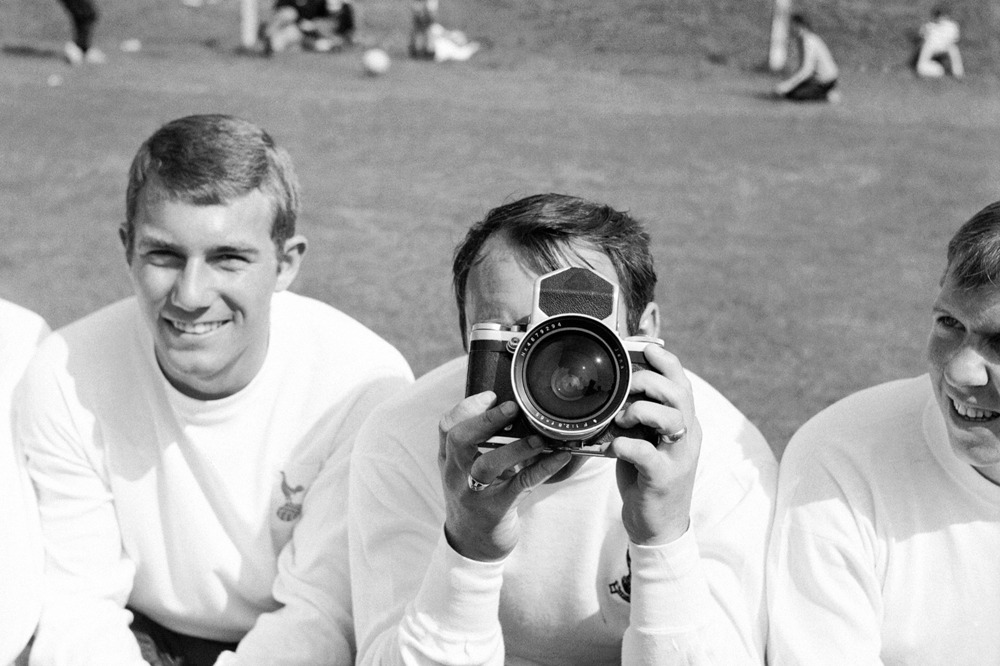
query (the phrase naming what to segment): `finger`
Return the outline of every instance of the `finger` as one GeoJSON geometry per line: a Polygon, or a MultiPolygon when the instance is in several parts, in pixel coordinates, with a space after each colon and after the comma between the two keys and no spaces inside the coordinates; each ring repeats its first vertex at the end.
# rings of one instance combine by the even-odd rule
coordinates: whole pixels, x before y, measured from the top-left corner
{"type": "Polygon", "coordinates": [[[633,465],[638,472],[650,477],[655,466],[661,464],[657,449],[649,441],[631,438],[619,437],[614,440],[610,447],[619,461],[624,461],[633,465]]]}
{"type": "Polygon", "coordinates": [[[517,413],[517,405],[510,400],[499,405],[458,423],[448,431],[445,440],[445,457],[454,460],[463,471],[469,469],[478,450],[479,445],[513,421],[517,413]]]}
{"type": "Polygon", "coordinates": [[[475,479],[483,483],[492,483],[506,470],[529,460],[539,455],[545,445],[542,438],[536,435],[532,435],[487,452],[475,459],[469,472],[475,479]]]}
{"type": "Polygon", "coordinates": [[[481,414],[491,407],[496,399],[496,394],[490,391],[486,391],[465,398],[446,413],[439,421],[439,444],[438,461],[439,465],[443,465],[447,457],[447,435],[457,424],[481,414]]]}
{"type": "Polygon", "coordinates": [[[684,413],[675,407],[654,402],[640,400],[630,404],[616,416],[616,424],[623,428],[632,428],[639,425],[647,426],[655,430],[661,435],[670,435],[690,426],[686,421],[684,413]]]}
{"type": "Polygon", "coordinates": [[[688,388],[671,380],[656,371],[643,369],[633,373],[630,388],[630,394],[643,394],[650,400],[660,403],[679,407],[686,406],[692,402],[688,388]]]}
{"type": "Polygon", "coordinates": [[[546,481],[558,472],[570,462],[572,455],[567,452],[558,452],[541,455],[537,461],[519,472],[510,480],[509,491],[518,496],[529,492],[546,481]]]}
{"type": "Polygon", "coordinates": [[[442,417],[439,423],[439,430],[446,433],[463,421],[483,413],[493,405],[497,397],[492,391],[486,391],[466,397],[442,417]]]}
{"type": "Polygon", "coordinates": [[[655,370],[672,381],[676,382],[682,386],[689,387],[690,383],[681,363],[677,356],[665,349],[660,345],[651,343],[644,348],[644,355],[648,364],[655,370]]]}

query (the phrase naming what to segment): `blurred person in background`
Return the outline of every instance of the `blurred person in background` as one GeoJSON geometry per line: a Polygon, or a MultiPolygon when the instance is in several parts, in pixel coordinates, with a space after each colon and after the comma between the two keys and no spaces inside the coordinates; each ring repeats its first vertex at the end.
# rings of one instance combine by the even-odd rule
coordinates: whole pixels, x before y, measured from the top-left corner
{"type": "Polygon", "coordinates": [[[106,62],[106,56],[102,51],[92,45],[93,30],[99,19],[99,15],[95,0],[59,0],[69,14],[73,23],[74,39],[66,43],[64,47],[64,54],[71,65],[92,64],[102,64],[106,62]]]}
{"type": "Polygon", "coordinates": [[[141,145],[132,163],[126,194],[126,216],[119,233],[135,293],[47,336],[29,366],[15,402],[15,438],[23,447],[37,494],[46,554],[45,599],[31,658],[36,665],[139,666],[148,662],[192,666],[350,664],[354,654],[345,511],[349,454],[357,430],[374,405],[413,379],[407,364],[394,348],[350,317],[328,305],[288,291],[301,266],[307,240],[295,232],[301,197],[290,158],[264,130],[246,121],[226,115],[196,115],[167,122],[141,145]]]}
{"type": "MultiPolygon", "coordinates": [[[[41,317],[19,306],[0,299],[0,666],[8,666],[21,654],[35,630],[41,607],[43,554],[35,496],[26,472],[22,453],[14,444],[11,434],[11,402],[14,391],[38,344],[49,331],[41,317]]],[[[25,657],[16,661],[19,666],[28,662],[25,657]]]]}
{"type": "MultiPolygon", "coordinates": [[[[376,409],[360,432],[352,460],[350,503],[350,549],[359,664],[494,664],[762,664],[766,631],[763,578],[777,464],[763,436],[729,401],[659,344],[638,344],[648,366],[630,377],[634,401],[615,415],[616,426],[643,429],[649,439],[619,435],[610,444],[615,459],[544,451],[546,439],[535,433],[476,456],[480,445],[513,422],[520,409],[491,390],[464,397],[470,357],[461,356],[424,375],[414,385],[376,409]]],[[[647,234],[633,217],[607,206],[559,194],[541,194],[498,207],[471,228],[454,255],[453,274],[461,334],[467,350],[473,324],[522,325],[532,312],[535,278],[561,267],[588,268],[619,288],[616,328],[622,336],[659,334],[660,310],[653,300],[656,278],[647,234]]]]}
{"type": "Polygon", "coordinates": [[[261,26],[261,36],[266,54],[276,53],[298,47],[319,52],[327,52],[340,49],[353,43],[356,27],[355,5],[350,0],[277,0],[271,18],[261,26]]]}
{"type": "Polygon", "coordinates": [[[977,212],[951,239],[939,292],[931,311],[927,353],[929,373],[872,387],[845,398],[811,418],[793,437],[782,457],[767,582],[770,618],[768,658],[772,665],[917,664],[978,665],[1000,661],[1000,632],[995,631],[1000,612],[1000,540],[1000,205],[998,201],[977,212]]]}
{"type": "Polygon", "coordinates": [[[824,101],[835,103],[840,102],[840,93],[834,89],[838,83],[839,70],[827,45],[812,29],[808,20],[801,14],[794,14],[790,20],[791,31],[798,41],[800,58],[799,69],[788,78],[776,85],[775,93],[781,98],[797,102],[824,101]]]}
{"type": "Polygon", "coordinates": [[[958,46],[960,31],[958,23],[951,17],[945,7],[941,6],[935,8],[932,13],[932,20],[921,26],[919,34],[921,41],[915,65],[916,72],[919,76],[927,78],[939,78],[949,74],[960,80],[964,75],[964,66],[958,46]]]}

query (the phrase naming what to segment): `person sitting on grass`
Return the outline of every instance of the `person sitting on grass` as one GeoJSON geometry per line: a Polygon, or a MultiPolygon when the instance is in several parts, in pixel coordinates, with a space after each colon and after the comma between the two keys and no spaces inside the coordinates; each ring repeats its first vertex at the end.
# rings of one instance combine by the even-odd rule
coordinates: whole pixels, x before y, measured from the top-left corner
{"type": "Polygon", "coordinates": [[[266,55],[297,47],[318,52],[326,52],[338,50],[353,43],[356,26],[355,5],[349,0],[276,0],[272,17],[261,26],[261,37],[266,55]]]}
{"type": "Polygon", "coordinates": [[[964,77],[964,66],[958,46],[960,31],[958,23],[950,17],[945,7],[936,7],[932,13],[932,20],[922,26],[919,33],[921,41],[915,65],[916,73],[923,78],[940,78],[949,73],[957,79],[964,77]]]}
{"type": "Polygon", "coordinates": [[[848,396],[810,419],[792,438],[782,457],[767,580],[770,621],[768,656],[771,666],[882,664],[994,665],[1000,657],[1000,632],[995,630],[1000,613],[1000,398],[1000,204],[986,206],[960,227],[949,242],[937,299],[929,310],[930,329],[926,350],[928,373],[875,386],[848,396]]]}
{"type": "MultiPolygon", "coordinates": [[[[470,357],[461,356],[433,370],[375,410],[363,426],[352,456],[349,539],[359,665],[446,664],[452,666],[518,664],[763,664],[765,630],[763,571],[778,464],[760,432],[717,390],[684,368],[677,357],[656,343],[641,348],[649,367],[633,374],[629,385],[636,400],[616,414],[619,427],[647,426],[646,437],[619,436],[609,445],[616,459],[544,451],[546,440],[537,432],[477,455],[480,445],[512,423],[521,411],[503,388],[464,397],[470,357]]],[[[615,328],[623,335],[657,336],[660,324],[649,235],[634,217],[605,205],[561,194],[539,194],[495,208],[470,229],[454,255],[453,274],[459,329],[468,350],[472,327],[523,324],[531,312],[536,277],[562,267],[588,268],[618,287],[615,328]]],[[[563,369],[574,367],[574,348],[560,356],[563,369]]]]}
{"type": "Polygon", "coordinates": [[[22,452],[14,446],[11,435],[10,412],[12,394],[39,342],[49,331],[42,317],[14,304],[0,299],[0,666],[7,666],[13,662],[19,666],[28,662],[24,656],[18,659],[34,632],[41,608],[43,553],[35,496],[26,472],[22,452]]]}
{"type": "Polygon", "coordinates": [[[30,660],[37,666],[72,664],[144,666],[147,662],[195,666],[351,664],[354,654],[345,510],[349,455],[357,428],[375,405],[413,379],[407,363],[392,346],[350,317],[327,304],[287,291],[299,271],[307,240],[296,232],[300,195],[291,160],[268,133],[246,120],[214,114],[183,117],[165,124],[141,145],[133,160],[126,191],[126,212],[118,234],[135,293],[47,336],[29,366],[15,401],[15,441],[22,446],[37,494],[46,554],[44,605],[30,660]]]}
{"type": "Polygon", "coordinates": [[[783,99],[802,102],[809,101],[820,101],[839,102],[839,92],[835,91],[839,74],[838,68],[827,45],[812,29],[807,19],[802,14],[794,14],[790,20],[791,28],[799,43],[800,67],[796,72],[776,86],[776,94],[783,99]]]}

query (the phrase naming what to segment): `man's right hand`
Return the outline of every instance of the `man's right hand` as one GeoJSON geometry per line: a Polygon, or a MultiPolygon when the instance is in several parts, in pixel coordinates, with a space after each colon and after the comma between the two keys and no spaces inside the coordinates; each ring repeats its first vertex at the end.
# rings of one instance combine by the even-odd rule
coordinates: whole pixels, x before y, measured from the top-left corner
{"type": "Polygon", "coordinates": [[[534,488],[547,480],[568,463],[571,457],[568,453],[548,453],[543,451],[543,440],[536,435],[515,441],[477,457],[479,445],[513,421],[518,411],[516,404],[509,401],[495,407],[496,395],[488,391],[465,398],[447,413],[439,423],[440,443],[438,461],[445,496],[446,512],[445,533],[451,547],[463,557],[480,561],[497,561],[507,556],[517,544],[519,533],[517,506],[534,488]],[[473,479],[489,486],[479,491],[471,490],[469,483],[470,474],[473,479]],[[501,478],[505,471],[519,465],[525,466],[510,477],[501,478]]]}

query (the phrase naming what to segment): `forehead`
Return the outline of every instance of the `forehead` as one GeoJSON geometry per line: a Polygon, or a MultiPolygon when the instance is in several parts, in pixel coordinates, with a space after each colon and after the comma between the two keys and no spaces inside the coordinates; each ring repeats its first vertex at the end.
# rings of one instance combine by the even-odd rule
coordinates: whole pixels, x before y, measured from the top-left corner
{"type": "Polygon", "coordinates": [[[160,188],[153,187],[142,191],[137,209],[134,230],[137,240],[150,239],[160,239],[175,242],[193,242],[228,245],[237,244],[259,244],[270,241],[273,213],[268,198],[257,190],[222,204],[201,205],[170,196],[160,188]]]}
{"type": "MultiPolygon", "coordinates": [[[[469,274],[466,289],[466,310],[467,320],[472,322],[493,321],[511,324],[531,314],[534,281],[539,276],[502,237],[494,236],[486,242],[469,274]]],[[[589,267],[618,286],[619,281],[613,264],[608,256],[591,245],[570,243],[562,247],[560,266],[589,267]]]]}

